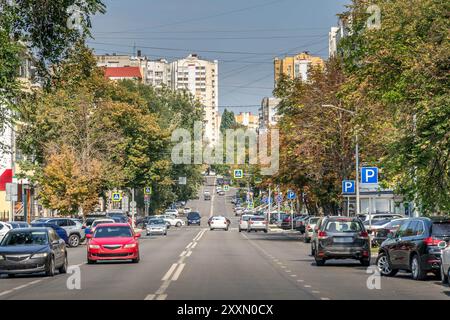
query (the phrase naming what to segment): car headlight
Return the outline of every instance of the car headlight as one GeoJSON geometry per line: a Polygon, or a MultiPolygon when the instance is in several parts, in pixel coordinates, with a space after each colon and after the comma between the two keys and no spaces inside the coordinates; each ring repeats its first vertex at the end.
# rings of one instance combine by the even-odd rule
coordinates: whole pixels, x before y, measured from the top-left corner
{"type": "Polygon", "coordinates": [[[98,245],[89,245],[89,248],[92,249],[100,249],[100,246],[98,245]]]}
{"type": "Polygon", "coordinates": [[[31,258],[33,259],[34,258],[43,258],[47,257],[48,253],[35,253],[37,254],[33,254],[31,258]]]}
{"type": "Polygon", "coordinates": [[[4,258],[1,254],[0,256],[0,260],[4,260],[4,258]]]}
{"type": "Polygon", "coordinates": [[[132,248],[136,247],[136,243],[131,243],[133,244],[128,244],[124,245],[125,250],[126,249],[128,248],[132,248]]]}

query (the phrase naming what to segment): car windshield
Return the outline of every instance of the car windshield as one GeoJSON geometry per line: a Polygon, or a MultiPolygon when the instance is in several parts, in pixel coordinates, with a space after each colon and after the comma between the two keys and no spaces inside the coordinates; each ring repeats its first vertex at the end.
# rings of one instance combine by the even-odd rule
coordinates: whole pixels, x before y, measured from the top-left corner
{"type": "Polygon", "coordinates": [[[119,237],[132,237],[132,233],[130,228],[129,227],[121,226],[102,226],[100,225],[96,230],[94,236],[94,238],[98,238],[119,237]]]}
{"type": "Polygon", "coordinates": [[[48,237],[46,231],[29,231],[25,232],[9,232],[2,242],[1,246],[17,246],[38,245],[44,245],[48,244],[48,237]]]}
{"type": "Polygon", "coordinates": [[[153,225],[161,224],[165,224],[165,221],[162,219],[153,219],[149,220],[148,224],[153,225]]]}
{"type": "Polygon", "coordinates": [[[200,215],[197,213],[192,213],[188,215],[188,218],[193,219],[200,218],[200,215]]]}
{"type": "Polygon", "coordinates": [[[362,229],[360,223],[356,221],[348,220],[333,220],[328,222],[324,231],[332,233],[335,232],[355,232],[362,231],[362,229]]]}
{"type": "Polygon", "coordinates": [[[120,216],[111,217],[113,218],[111,219],[115,221],[113,222],[122,223],[127,222],[128,219],[126,217],[120,216]]]}
{"type": "Polygon", "coordinates": [[[446,222],[437,223],[433,223],[432,228],[432,235],[435,236],[450,236],[450,221],[446,221],[446,222]]]}

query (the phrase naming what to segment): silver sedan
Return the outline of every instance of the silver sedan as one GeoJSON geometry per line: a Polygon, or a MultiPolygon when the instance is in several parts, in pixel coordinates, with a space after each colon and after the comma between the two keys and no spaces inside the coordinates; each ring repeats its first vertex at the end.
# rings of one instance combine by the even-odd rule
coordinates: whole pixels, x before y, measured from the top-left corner
{"type": "Polygon", "coordinates": [[[146,227],[146,232],[147,236],[153,235],[154,234],[167,235],[167,223],[162,219],[150,219],[147,224],[146,227]]]}

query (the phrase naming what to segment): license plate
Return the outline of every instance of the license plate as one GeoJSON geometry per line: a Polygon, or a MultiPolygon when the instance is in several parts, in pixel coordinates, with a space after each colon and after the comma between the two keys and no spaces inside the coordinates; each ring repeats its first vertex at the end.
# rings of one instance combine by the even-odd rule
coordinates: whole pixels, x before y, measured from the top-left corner
{"type": "Polygon", "coordinates": [[[333,239],[334,243],[351,243],[353,242],[353,238],[351,237],[336,237],[333,239]]]}

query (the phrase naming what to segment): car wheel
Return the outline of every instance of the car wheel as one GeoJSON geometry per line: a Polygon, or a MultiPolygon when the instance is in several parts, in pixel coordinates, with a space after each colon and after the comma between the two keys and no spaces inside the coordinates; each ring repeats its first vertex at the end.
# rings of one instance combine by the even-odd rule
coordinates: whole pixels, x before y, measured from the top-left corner
{"type": "Polygon", "coordinates": [[[324,266],[325,264],[325,259],[319,259],[316,255],[315,255],[314,259],[315,257],[316,266],[324,266]]]}
{"type": "Polygon", "coordinates": [[[411,264],[410,267],[412,274],[412,278],[415,280],[424,280],[426,277],[426,273],[421,267],[419,256],[416,253],[411,260],[411,264]]]}
{"type": "Polygon", "coordinates": [[[241,232],[241,228],[239,228],[238,231],[241,232]]]}
{"type": "Polygon", "coordinates": [[[177,227],[181,227],[182,223],[181,225],[181,222],[177,222],[175,226],[177,227]]]}
{"type": "Polygon", "coordinates": [[[391,264],[388,257],[385,253],[380,253],[377,258],[376,263],[376,264],[381,275],[390,277],[395,276],[396,273],[397,275],[398,269],[392,269],[391,264]]]}
{"type": "Polygon", "coordinates": [[[13,278],[17,275],[15,274],[8,274],[9,279],[10,278],[13,278]]]}
{"type": "Polygon", "coordinates": [[[68,262],[67,253],[65,253],[64,263],[63,264],[58,270],[60,274],[64,274],[67,273],[68,266],[68,262]]]}
{"type": "Polygon", "coordinates": [[[46,276],[53,277],[55,273],[55,264],[54,257],[51,257],[49,261],[45,272],[46,276]]]}
{"type": "Polygon", "coordinates": [[[306,238],[305,236],[304,241],[306,243],[310,243],[311,241],[311,239],[310,238],[306,238]]]}
{"type": "Polygon", "coordinates": [[[80,242],[80,238],[77,234],[74,234],[70,235],[70,236],[68,241],[70,246],[71,247],[75,247],[79,246],[80,242]]]}
{"type": "Polygon", "coordinates": [[[315,254],[315,250],[312,244],[311,245],[311,256],[314,256],[315,254]]]}
{"type": "Polygon", "coordinates": [[[210,227],[210,231],[213,231],[215,229],[211,228],[210,227]]]}
{"type": "Polygon", "coordinates": [[[97,262],[94,260],[90,260],[92,259],[87,258],[87,263],[90,264],[94,264],[97,262]]]}
{"type": "Polygon", "coordinates": [[[252,230],[251,229],[247,229],[247,231],[249,234],[252,230]]]}
{"type": "Polygon", "coordinates": [[[361,265],[366,267],[370,266],[370,258],[364,258],[360,259],[360,261],[361,265]]]}
{"type": "Polygon", "coordinates": [[[268,233],[268,230],[266,229],[265,228],[264,233],[268,233]]]}
{"type": "Polygon", "coordinates": [[[140,259],[140,258],[139,254],[138,257],[134,259],[132,259],[132,263],[139,263],[140,259]]]}

